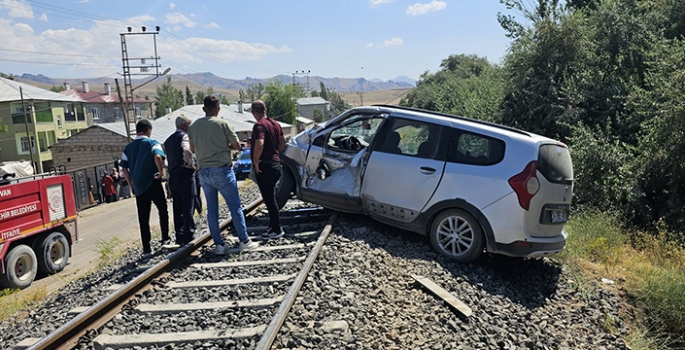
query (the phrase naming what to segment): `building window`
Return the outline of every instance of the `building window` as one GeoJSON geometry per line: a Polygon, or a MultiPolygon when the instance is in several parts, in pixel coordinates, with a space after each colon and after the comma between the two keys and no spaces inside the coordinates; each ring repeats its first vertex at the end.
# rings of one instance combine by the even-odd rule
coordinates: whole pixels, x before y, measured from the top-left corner
{"type": "Polygon", "coordinates": [[[141,108],[139,107],[135,107],[135,109],[136,117],[139,118],[141,117],[141,108]]]}
{"type": "Polygon", "coordinates": [[[62,120],[61,115],[57,115],[57,124],[59,128],[62,128],[62,120]]]}
{"type": "Polygon", "coordinates": [[[21,148],[21,152],[23,153],[27,153],[31,152],[29,147],[31,147],[32,151],[35,152],[35,141],[34,137],[31,137],[31,146],[29,146],[29,138],[25,136],[20,138],[21,148]]]}
{"type": "Polygon", "coordinates": [[[99,108],[92,108],[91,111],[93,120],[97,120],[101,117],[100,116],[99,108]]]}
{"type": "Polygon", "coordinates": [[[120,111],[118,107],[114,107],[113,109],[115,118],[117,119],[121,118],[120,111]]]}

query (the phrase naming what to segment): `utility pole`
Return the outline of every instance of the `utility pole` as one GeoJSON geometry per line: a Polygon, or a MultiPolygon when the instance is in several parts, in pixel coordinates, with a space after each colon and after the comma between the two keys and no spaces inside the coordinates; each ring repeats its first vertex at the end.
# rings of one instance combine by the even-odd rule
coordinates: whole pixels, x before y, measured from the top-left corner
{"type": "Polygon", "coordinates": [[[29,134],[27,115],[26,107],[25,107],[23,95],[23,90],[21,86],[20,89],[20,95],[23,113],[24,115],[24,121],[27,139],[28,139],[29,150],[31,162],[34,174],[37,174],[36,170],[36,166],[34,162],[33,149],[32,135],[29,134]]]}
{"type": "Polygon", "coordinates": [[[309,70],[306,71],[304,70],[300,71],[295,71],[293,74],[293,95],[294,93],[294,86],[296,83],[295,79],[296,75],[304,75],[306,76],[306,80],[305,91],[306,95],[308,95],[310,90],[309,81],[308,77],[311,71],[309,70]]]}
{"type": "Polygon", "coordinates": [[[360,106],[363,106],[364,105],[363,101],[363,97],[364,91],[361,91],[356,93],[360,96],[360,106]]]}
{"type": "Polygon", "coordinates": [[[136,122],[134,97],[133,93],[135,89],[150,82],[158,77],[167,73],[170,69],[166,69],[164,73],[160,73],[161,66],[159,63],[160,58],[157,53],[157,44],[156,39],[160,29],[159,25],[155,27],[156,31],[152,31],[148,32],[145,26],[141,26],[142,32],[132,32],[132,27],[128,26],[128,33],[120,33],[122,56],[122,66],[124,81],[125,100],[123,104],[127,107],[124,111],[124,119],[127,135],[130,140],[132,124],[134,128],[136,122]],[[141,36],[145,37],[151,35],[153,42],[153,52],[152,56],[146,57],[129,57],[129,52],[126,40],[128,36],[141,36]],[[132,75],[154,76],[152,79],[135,88],[132,85],[132,75]],[[139,72],[133,74],[131,70],[138,68],[139,72]]]}

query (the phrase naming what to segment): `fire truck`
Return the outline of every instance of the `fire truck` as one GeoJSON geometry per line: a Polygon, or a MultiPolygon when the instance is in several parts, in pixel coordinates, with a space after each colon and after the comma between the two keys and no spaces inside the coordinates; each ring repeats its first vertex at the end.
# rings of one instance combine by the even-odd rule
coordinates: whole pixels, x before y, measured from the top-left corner
{"type": "Polygon", "coordinates": [[[67,174],[50,173],[20,178],[6,179],[7,173],[0,182],[0,286],[7,288],[17,288],[22,289],[30,286],[38,273],[52,274],[62,271],[66,266],[71,255],[72,244],[78,241],[77,234],[77,219],[76,206],[71,176],[67,174]]]}

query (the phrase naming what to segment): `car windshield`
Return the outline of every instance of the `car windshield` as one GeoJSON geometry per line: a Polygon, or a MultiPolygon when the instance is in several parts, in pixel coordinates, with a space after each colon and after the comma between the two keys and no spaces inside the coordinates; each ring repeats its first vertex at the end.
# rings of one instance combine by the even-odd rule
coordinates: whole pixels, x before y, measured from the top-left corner
{"type": "Polygon", "coordinates": [[[250,153],[248,152],[244,153],[243,153],[239,156],[239,160],[248,160],[252,159],[250,157],[250,153]]]}

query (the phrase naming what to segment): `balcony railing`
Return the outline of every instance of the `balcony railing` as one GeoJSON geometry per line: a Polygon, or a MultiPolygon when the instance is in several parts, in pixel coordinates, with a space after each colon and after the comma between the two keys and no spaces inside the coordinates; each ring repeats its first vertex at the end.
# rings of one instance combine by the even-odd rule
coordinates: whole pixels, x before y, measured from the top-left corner
{"type": "Polygon", "coordinates": [[[53,122],[53,117],[52,112],[47,111],[49,112],[36,112],[35,114],[36,118],[36,122],[53,122]]]}

